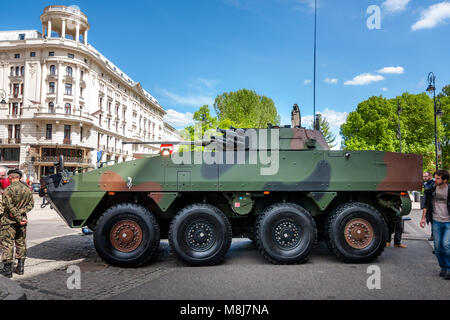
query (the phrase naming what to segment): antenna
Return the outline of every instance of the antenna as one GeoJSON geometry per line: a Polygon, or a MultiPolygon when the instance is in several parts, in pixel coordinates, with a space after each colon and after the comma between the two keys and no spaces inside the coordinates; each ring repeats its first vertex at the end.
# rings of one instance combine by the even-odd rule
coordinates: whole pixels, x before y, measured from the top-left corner
{"type": "Polygon", "coordinates": [[[316,71],[317,51],[317,0],[315,0],[315,4],[314,11],[315,11],[314,18],[314,74],[313,95],[313,101],[314,115],[313,120],[314,118],[314,124],[313,128],[316,128],[316,71]]]}

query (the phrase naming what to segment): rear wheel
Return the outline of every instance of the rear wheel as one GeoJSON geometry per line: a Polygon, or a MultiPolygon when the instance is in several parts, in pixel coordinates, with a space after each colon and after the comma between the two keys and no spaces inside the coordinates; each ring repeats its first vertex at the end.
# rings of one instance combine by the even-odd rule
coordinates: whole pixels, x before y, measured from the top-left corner
{"type": "Polygon", "coordinates": [[[386,223],[382,215],[374,208],[368,204],[354,202],[339,206],[329,217],[327,221],[327,242],[330,249],[337,257],[345,262],[354,263],[367,263],[377,258],[384,251],[388,233],[386,223]]]}
{"type": "Polygon", "coordinates": [[[219,264],[223,261],[232,241],[232,230],[228,218],[217,208],[208,204],[194,204],[182,209],[172,221],[169,232],[169,241],[171,249],[180,260],[189,265],[196,266],[210,266],[219,264]]]}
{"type": "Polygon", "coordinates": [[[133,204],[121,204],[108,209],[98,221],[94,233],[94,245],[100,257],[108,263],[115,266],[122,267],[137,267],[148,262],[159,246],[160,236],[160,232],[159,227],[155,218],[146,208],[133,204]]]}
{"type": "Polygon", "coordinates": [[[258,217],[255,229],[255,236],[257,247],[266,260],[274,264],[295,264],[302,263],[308,260],[309,256],[317,241],[317,230],[316,225],[310,213],[303,208],[295,204],[289,203],[280,203],[269,207],[258,217]]]}

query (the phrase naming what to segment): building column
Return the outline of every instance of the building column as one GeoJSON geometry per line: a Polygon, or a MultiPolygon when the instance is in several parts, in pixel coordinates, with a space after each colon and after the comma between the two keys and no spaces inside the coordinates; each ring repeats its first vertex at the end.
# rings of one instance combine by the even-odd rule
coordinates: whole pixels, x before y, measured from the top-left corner
{"type": "Polygon", "coordinates": [[[73,76],[74,80],[72,84],[72,91],[74,99],[74,103],[73,110],[75,111],[76,107],[78,110],[80,106],[79,103],[79,87],[80,89],[79,83],[80,75],[80,71],[78,66],[76,66],[74,70],[74,74],[73,76]]]}
{"type": "Polygon", "coordinates": [[[89,31],[85,30],[84,35],[84,44],[87,45],[88,43],[88,32],[89,31]]]}
{"type": "Polygon", "coordinates": [[[43,108],[47,107],[45,105],[45,100],[47,91],[46,80],[46,75],[47,67],[45,63],[42,63],[41,68],[41,90],[40,95],[41,107],[43,108]]]}
{"type": "Polygon", "coordinates": [[[65,38],[66,32],[66,21],[64,18],[62,21],[62,31],[61,38],[65,38]]]}
{"type": "Polygon", "coordinates": [[[80,30],[80,25],[81,24],[77,23],[76,28],[76,37],[75,41],[78,42],[79,42],[80,30]]]}
{"type": "Polygon", "coordinates": [[[55,108],[62,108],[64,113],[64,110],[63,101],[64,95],[65,85],[63,81],[64,74],[63,65],[61,62],[58,62],[58,74],[57,91],[56,104],[55,108]]]}
{"type": "Polygon", "coordinates": [[[52,29],[52,25],[51,20],[48,21],[47,34],[47,38],[51,38],[52,29]]]}

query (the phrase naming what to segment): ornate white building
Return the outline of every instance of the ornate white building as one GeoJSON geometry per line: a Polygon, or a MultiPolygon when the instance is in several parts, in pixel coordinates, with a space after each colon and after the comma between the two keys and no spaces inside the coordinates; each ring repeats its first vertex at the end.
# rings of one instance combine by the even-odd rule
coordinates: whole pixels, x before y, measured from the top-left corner
{"type": "Polygon", "coordinates": [[[90,26],[86,15],[76,8],[61,6],[47,6],[41,16],[42,33],[35,30],[13,31],[0,32],[0,166],[19,167],[34,180],[53,172],[53,164],[61,153],[66,157],[66,166],[72,169],[92,166],[97,162],[100,150],[102,161],[114,160],[120,162],[133,159],[134,154],[155,153],[159,151],[159,145],[122,145],[124,141],[130,142],[172,140],[179,140],[180,136],[174,128],[163,121],[165,111],[155,98],[88,43],[88,33],[90,26]]]}

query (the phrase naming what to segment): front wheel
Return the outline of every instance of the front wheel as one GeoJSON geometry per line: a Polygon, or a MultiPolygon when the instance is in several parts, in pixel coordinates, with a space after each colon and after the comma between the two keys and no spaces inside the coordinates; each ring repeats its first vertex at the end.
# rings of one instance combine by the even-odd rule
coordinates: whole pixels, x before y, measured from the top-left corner
{"type": "Polygon", "coordinates": [[[144,207],[128,203],[118,205],[111,208],[104,213],[99,220],[95,228],[94,235],[94,245],[100,257],[108,263],[114,266],[121,267],[138,267],[148,262],[159,246],[160,238],[160,230],[155,217],[144,207]]]}

